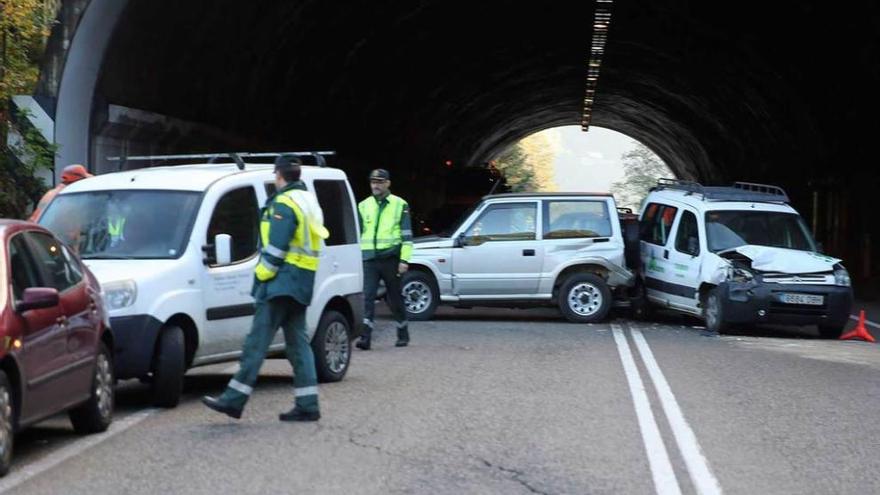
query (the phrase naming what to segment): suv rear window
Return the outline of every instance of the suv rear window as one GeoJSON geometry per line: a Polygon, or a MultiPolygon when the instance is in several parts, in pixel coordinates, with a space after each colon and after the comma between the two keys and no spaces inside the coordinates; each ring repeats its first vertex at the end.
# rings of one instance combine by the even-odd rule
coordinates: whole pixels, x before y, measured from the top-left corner
{"type": "Polygon", "coordinates": [[[559,239],[609,237],[612,235],[612,227],[608,212],[607,203],[603,201],[595,201],[562,200],[558,201],[544,201],[544,214],[544,239],[559,239]]]}

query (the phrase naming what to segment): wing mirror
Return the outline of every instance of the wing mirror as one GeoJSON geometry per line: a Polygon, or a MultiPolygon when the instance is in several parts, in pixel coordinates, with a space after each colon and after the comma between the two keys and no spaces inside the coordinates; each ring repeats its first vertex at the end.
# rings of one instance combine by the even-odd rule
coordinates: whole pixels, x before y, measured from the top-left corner
{"type": "Polygon", "coordinates": [[[217,234],[214,239],[216,265],[223,266],[231,264],[232,260],[232,237],[227,234],[217,234]]]}
{"type": "Polygon", "coordinates": [[[22,313],[29,310],[55,307],[60,304],[59,294],[57,290],[53,288],[29,288],[24,291],[21,301],[16,302],[16,311],[22,313]]]}

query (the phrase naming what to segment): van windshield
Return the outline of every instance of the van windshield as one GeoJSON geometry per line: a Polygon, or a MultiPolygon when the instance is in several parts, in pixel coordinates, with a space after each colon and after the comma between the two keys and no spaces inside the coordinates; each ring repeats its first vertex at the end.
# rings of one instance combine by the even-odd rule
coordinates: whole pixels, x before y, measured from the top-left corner
{"type": "Polygon", "coordinates": [[[112,190],[57,195],[40,219],[40,224],[52,231],[80,255],[84,259],[175,259],[181,256],[185,248],[186,238],[200,202],[200,194],[196,192],[179,191],[131,190],[112,190]]]}
{"type": "Polygon", "coordinates": [[[746,245],[756,245],[816,252],[816,246],[802,218],[797,214],[777,212],[732,210],[734,211],[710,211],[706,213],[706,232],[709,251],[717,252],[746,245]]]}

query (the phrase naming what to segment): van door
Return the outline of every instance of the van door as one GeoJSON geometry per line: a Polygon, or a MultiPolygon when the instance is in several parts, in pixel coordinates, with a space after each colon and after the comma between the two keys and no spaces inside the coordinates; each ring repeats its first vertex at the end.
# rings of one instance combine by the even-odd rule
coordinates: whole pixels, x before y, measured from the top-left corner
{"type": "Polygon", "coordinates": [[[678,291],[673,281],[673,265],[670,259],[672,229],[679,211],[676,207],[658,203],[650,203],[646,207],[641,224],[641,248],[642,270],[648,298],[656,303],[667,306],[671,304],[671,296],[678,291]]]}
{"type": "Polygon", "coordinates": [[[258,246],[260,210],[254,186],[237,184],[210,190],[206,196],[204,205],[211,214],[207,230],[201,233],[204,245],[213,246],[217,234],[229,234],[232,239],[232,263],[221,267],[217,263],[212,249],[208,249],[202,279],[206,326],[201,336],[200,355],[234,354],[240,352],[242,343],[250,328],[254,311],[254,302],[251,294],[255,267],[259,259],[258,246]]]}
{"type": "Polygon", "coordinates": [[[695,313],[700,312],[696,295],[700,284],[700,274],[702,246],[702,237],[699,232],[698,220],[695,212],[689,209],[683,209],[674,228],[675,234],[672,240],[673,248],[669,250],[669,260],[670,270],[669,284],[676,290],[670,290],[670,305],[684,311],[695,313]]]}

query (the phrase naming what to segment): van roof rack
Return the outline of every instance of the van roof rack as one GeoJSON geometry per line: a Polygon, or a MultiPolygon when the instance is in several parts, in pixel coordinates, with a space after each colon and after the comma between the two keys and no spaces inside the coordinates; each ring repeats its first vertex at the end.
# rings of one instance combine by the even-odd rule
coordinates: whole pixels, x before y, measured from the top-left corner
{"type": "Polygon", "coordinates": [[[106,158],[109,161],[118,161],[120,171],[125,162],[131,161],[163,161],[186,160],[206,160],[210,163],[214,163],[223,158],[228,158],[235,162],[240,170],[245,170],[245,165],[244,158],[274,158],[283,155],[290,155],[300,157],[314,157],[316,166],[323,167],[327,166],[325,157],[335,155],[335,151],[292,151],[290,152],[225,152],[194,154],[146,155],[134,156],[115,156],[106,158]]]}
{"type": "Polygon", "coordinates": [[[731,186],[705,186],[693,181],[674,179],[660,178],[653,190],[672,190],[683,191],[687,194],[700,195],[704,201],[733,201],[779,203],[789,203],[790,199],[786,192],[780,187],[771,185],[746,182],[736,182],[731,186]]]}

